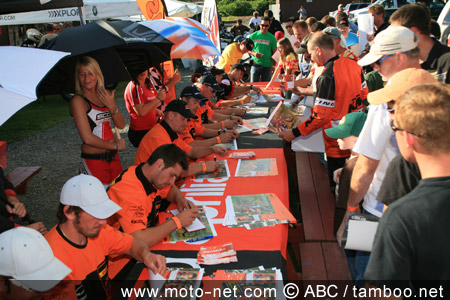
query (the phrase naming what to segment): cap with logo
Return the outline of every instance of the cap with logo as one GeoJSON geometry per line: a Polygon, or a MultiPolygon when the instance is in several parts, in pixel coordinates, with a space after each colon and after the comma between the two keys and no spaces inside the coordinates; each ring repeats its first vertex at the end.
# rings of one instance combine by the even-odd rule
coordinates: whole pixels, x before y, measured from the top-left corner
{"type": "Polygon", "coordinates": [[[330,138],[337,139],[342,139],[350,136],[354,136],[358,137],[362,129],[367,118],[367,114],[362,112],[353,112],[355,113],[350,113],[343,117],[340,122],[338,126],[326,129],[325,132],[330,138]]]}
{"type": "Polygon", "coordinates": [[[345,13],[342,13],[338,14],[336,22],[336,27],[339,28],[345,27],[349,27],[349,22],[348,17],[345,13]]]}
{"type": "Polygon", "coordinates": [[[365,66],[374,63],[380,59],[384,56],[394,54],[398,52],[405,52],[413,49],[418,46],[418,37],[409,29],[405,27],[399,26],[389,26],[388,28],[380,32],[375,38],[373,44],[370,49],[369,53],[359,60],[358,63],[361,66],[365,66]]]}
{"type": "Polygon", "coordinates": [[[202,65],[198,67],[197,67],[193,73],[198,75],[201,76],[206,74],[210,74],[211,73],[208,67],[202,65]]]}
{"type": "Polygon", "coordinates": [[[206,101],[209,99],[202,95],[199,89],[195,86],[186,86],[181,92],[180,97],[192,97],[198,100],[206,101]]]}
{"type": "Polygon", "coordinates": [[[181,115],[186,118],[188,118],[197,119],[198,117],[194,114],[193,114],[185,101],[181,100],[173,100],[166,106],[165,111],[166,112],[170,111],[179,113],[181,115]]]}
{"type": "Polygon", "coordinates": [[[72,270],[55,257],[49,244],[42,234],[33,229],[25,227],[19,227],[3,232],[0,236],[0,275],[11,277],[30,289],[42,292],[47,291],[54,287],[64,278],[71,273],[72,270]]]}
{"type": "Polygon", "coordinates": [[[375,91],[368,94],[368,99],[369,103],[374,105],[386,103],[392,100],[397,100],[404,93],[413,87],[417,85],[429,83],[436,83],[437,81],[430,73],[425,70],[418,68],[408,68],[397,73],[387,82],[384,88],[375,91]]]}
{"type": "Polygon", "coordinates": [[[80,174],[68,180],[63,186],[60,197],[60,203],[65,205],[81,207],[88,214],[98,219],[106,219],[114,214],[122,208],[111,200],[110,200],[103,185],[100,180],[95,177],[90,175],[80,174]]]}
{"type": "Polygon", "coordinates": [[[345,38],[343,36],[338,28],[329,26],[331,27],[327,27],[324,29],[322,31],[327,34],[333,39],[340,39],[340,45],[342,48],[346,48],[347,47],[345,38]]]}
{"type": "Polygon", "coordinates": [[[303,54],[307,52],[307,44],[309,40],[312,36],[312,33],[309,33],[309,34],[305,36],[300,44],[300,47],[296,50],[294,51],[298,54],[303,54]]]}
{"type": "Polygon", "coordinates": [[[211,74],[205,74],[207,75],[203,75],[199,80],[199,83],[204,84],[211,87],[215,92],[220,92],[223,90],[219,85],[215,77],[211,74]]]}

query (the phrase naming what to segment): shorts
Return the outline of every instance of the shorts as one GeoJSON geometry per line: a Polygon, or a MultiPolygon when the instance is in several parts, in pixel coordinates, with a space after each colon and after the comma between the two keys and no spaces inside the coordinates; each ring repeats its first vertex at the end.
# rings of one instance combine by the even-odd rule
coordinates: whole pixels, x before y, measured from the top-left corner
{"type": "MultiPolygon", "coordinates": [[[[105,160],[101,158],[83,158],[83,156],[94,156],[96,155],[82,154],[79,171],[81,175],[82,174],[91,175],[99,179],[103,184],[105,188],[123,171],[120,160],[119,156],[116,152],[114,158],[110,161],[105,160]]],[[[99,156],[102,156],[102,152],[99,156]]]]}

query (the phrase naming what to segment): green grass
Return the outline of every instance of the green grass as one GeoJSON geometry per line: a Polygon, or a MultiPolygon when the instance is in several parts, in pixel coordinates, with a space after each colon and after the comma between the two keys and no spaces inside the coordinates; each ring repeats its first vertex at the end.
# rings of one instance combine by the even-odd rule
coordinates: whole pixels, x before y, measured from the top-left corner
{"type": "MultiPolygon", "coordinates": [[[[24,139],[29,136],[36,134],[44,130],[66,121],[71,118],[69,111],[69,103],[64,100],[61,96],[57,95],[43,97],[26,106],[19,111],[8,120],[4,124],[0,126],[0,140],[10,143],[24,139]]],[[[119,83],[116,89],[116,98],[122,98],[127,83],[123,82],[124,83],[119,83]]]]}

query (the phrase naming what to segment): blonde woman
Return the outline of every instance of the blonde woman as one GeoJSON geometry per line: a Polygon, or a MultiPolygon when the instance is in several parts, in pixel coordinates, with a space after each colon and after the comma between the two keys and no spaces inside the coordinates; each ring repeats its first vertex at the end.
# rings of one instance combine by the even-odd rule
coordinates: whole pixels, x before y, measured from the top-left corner
{"type": "Polygon", "coordinates": [[[99,65],[96,60],[90,57],[82,57],[78,62],[76,66],[75,75],[76,95],[70,100],[70,111],[78,131],[83,142],[81,146],[81,154],[80,173],[91,175],[97,177],[106,187],[122,172],[122,166],[117,151],[125,149],[125,141],[114,136],[111,125],[111,119],[115,126],[121,129],[126,125],[123,117],[118,108],[114,98],[115,91],[109,91],[104,88],[104,78],[99,65]]]}
{"type": "Polygon", "coordinates": [[[268,83],[267,87],[271,85],[274,79],[278,77],[280,74],[284,74],[286,80],[292,80],[296,72],[299,72],[299,68],[298,57],[293,48],[288,38],[281,38],[277,43],[277,49],[280,53],[280,59],[278,64],[269,83],[268,83]],[[283,70],[283,73],[280,72],[283,70]]]}

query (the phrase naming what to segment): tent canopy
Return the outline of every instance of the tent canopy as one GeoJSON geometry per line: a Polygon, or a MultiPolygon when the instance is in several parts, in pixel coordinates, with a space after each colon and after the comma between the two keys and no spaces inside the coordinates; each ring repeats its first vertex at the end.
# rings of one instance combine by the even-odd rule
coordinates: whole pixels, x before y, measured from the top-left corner
{"type": "MultiPolygon", "coordinates": [[[[0,26],[9,25],[51,23],[74,21],[80,21],[80,15],[77,7],[70,7],[66,8],[39,11],[33,11],[4,15],[0,15],[0,26]]],[[[142,14],[137,4],[136,0],[84,0],[83,11],[86,20],[92,20],[110,18],[116,18],[140,15],[142,14]]],[[[168,10],[169,16],[181,16],[188,17],[202,11],[202,7],[195,4],[174,0],[165,0],[166,6],[168,10]]],[[[64,0],[68,2],[74,2],[74,0],[64,0]]],[[[30,0],[19,0],[22,1],[32,1],[30,0]]],[[[14,2],[11,0],[5,2],[14,2]]],[[[0,0],[0,2],[6,0],[0,0]]],[[[81,0],[76,1],[81,2],[81,0]]]]}
{"type": "Polygon", "coordinates": [[[61,8],[83,6],[83,0],[0,0],[0,10],[1,14],[11,14],[21,12],[26,12],[44,10],[54,9],[61,8]]]}

